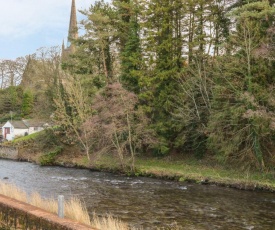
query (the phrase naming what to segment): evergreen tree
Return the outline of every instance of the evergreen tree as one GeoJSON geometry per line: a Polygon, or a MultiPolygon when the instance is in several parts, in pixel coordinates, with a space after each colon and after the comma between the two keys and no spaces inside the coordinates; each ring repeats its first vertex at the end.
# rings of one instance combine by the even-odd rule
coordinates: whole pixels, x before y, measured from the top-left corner
{"type": "Polygon", "coordinates": [[[29,115],[32,111],[34,100],[33,95],[31,91],[28,90],[24,92],[22,101],[22,105],[21,114],[23,117],[29,115]]]}
{"type": "Polygon", "coordinates": [[[144,108],[150,115],[154,123],[155,128],[162,139],[161,153],[167,153],[170,147],[175,134],[170,114],[171,110],[171,103],[172,97],[176,92],[176,87],[177,83],[173,80],[178,77],[178,74],[183,67],[182,48],[182,35],[180,31],[181,26],[179,22],[181,21],[183,16],[182,13],[181,1],[159,1],[153,0],[143,4],[144,14],[142,20],[143,23],[141,29],[145,35],[142,41],[143,47],[144,62],[146,65],[146,69],[140,77],[139,83],[140,87],[140,92],[139,96],[143,104],[144,108]]]}
{"type": "Polygon", "coordinates": [[[140,31],[140,25],[139,18],[140,16],[139,7],[136,1],[129,1],[127,9],[130,9],[130,12],[128,12],[129,17],[123,16],[122,14],[121,19],[123,20],[125,27],[127,27],[128,34],[126,38],[120,38],[122,42],[121,43],[121,80],[124,86],[128,89],[138,94],[140,90],[139,87],[139,78],[142,73],[141,69],[142,67],[142,54],[141,50],[140,31]]]}
{"type": "Polygon", "coordinates": [[[92,46],[88,50],[84,50],[89,57],[91,55],[91,51],[95,51],[92,54],[96,55],[97,59],[99,60],[100,70],[103,71],[106,80],[109,81],[113,78],[113,61],[112,44],[114,44],[115,35],[115,31],[113,27],[112,19],[114,18],[114,11],[111,6],[103,1],[98,1],[90,7],[89,11],[84,11],[83,14],[87,16],[87,20],[83,21],[86,33],[82,38],[88,46],[92,46]]]}
{"type": "Polygon", "coordinates": [[[228,55],[220,58],[218,62],[218,71],[215,79],[214,96],[212,103],[213,108],[208,126],[210,134],[209,143],[210,148],[216,152],[220,159],[225,160],[236,160],[244,165],[264,168],[269,160],[269,151],[265,146],[272,145],[271,139],[274,134],[273,121],[274,107],[272,102],[273,98],[272,91],[273,80],[269,81],[272,71],[268,67],[269,63],[265,60],[254,55],[258,48],[265,39],[268,22],[274,14],[274,8],[269,5],[268,1],[248,3],[234,10],[232,15],[236,20],[236,31],[232,31],[230,38],[233,55],[228,55]]]}

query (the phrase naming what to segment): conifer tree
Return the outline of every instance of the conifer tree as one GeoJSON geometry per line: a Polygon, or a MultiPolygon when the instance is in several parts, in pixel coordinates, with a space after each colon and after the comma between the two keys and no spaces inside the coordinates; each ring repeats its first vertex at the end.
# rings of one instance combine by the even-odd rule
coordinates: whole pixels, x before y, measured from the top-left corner
{"type": "Polygon", "coordinates": [[[115,1],[117,7],[118,7],[117,11],[119,19],[118,20],[117,28],[119,32],[120,47],[121,77],[121,81],[126,88],[136,93],[140,92],[139,91],[139,75],[141,72],[142,63],[142,59],[140,33],[140,6],[137,1],[130,1],[115,1]]]}
{"type": "Polygon", "coordinates": [[[21,114],[23,117],[30,114],[32,111],[34,100],[33,95],[31,91],[28,90],[24,92],[22,101],[22,105],[21,114]]]}
{"type": "Polygon", "coordinates": [[[214,88],[214,99],[212,102],[213,109],[208,126],[210,134],[209,143],[210,148],[215,151],[221,160],[236,160],[244,165],[265,168],[269,158],[269,150],[265,148],[267,143],[271,144],[270,139],[274,135],[273,120],[274,112],[272,100],[272,87],[274,81],[268,81],[273,71],[268,68],[269,63],[260,57],[256,57],[255,53],[265,39],[268,21],[271,20],[274,14],[274,7],[270,6],[268,1],[258,1],[245,4],[240,7],[235,9],[231,15],[236,21],[236,31],[232,31],[230,38],[233,55],[228,55],[221,58],[218,65],[218,75],[215,79],[216,84],[214,88]]]}
{"type": "Polygon", "coordinates": [[[140,98],[143,103],[144,109],[149,112],[153,120],[156,129],[159,135],[161,136],[163,144],[160,149],[162,153],[168,152],[170,146],[170,142],[173,138],[174,134],[170,116],[171,108],[171,96],[176,93],[176,86],[177,84],[173,79],[178,77],[179,71],[183,68],[182,45],[181,21],[183,17],[182,6],[182,1],[159,1],[153,0],[148,2],[143,2],[142,6],[144,10],[142,17],[142,24],[141,31],[145,34],[142,40],[142,44],[144,58],[144,62],[146,65],[146,70],[140,77],[140,98]]]}
{"type": "MultiPolygon", "coordinates": [[[[114,62],[112,49],[115,45],[116,34],[113,26],[114,12],[111,6],[103,1],[98,1],[93,5],[91,5],[89,11],[85,11],[81,12],[88,18],[82,22],[87,33],[81,38],[80,38],[79,42],[84,44],[81,55],[85,60],[91,56],[95,56],[93,60],[99,60],[94,64],[98,63],[98,71],[102,73],[105,77],[105,80],[110,81],[113,77],[113,64],[114,62]]],[[[76,56],[77,63],[81,60],[76,56]]]]}

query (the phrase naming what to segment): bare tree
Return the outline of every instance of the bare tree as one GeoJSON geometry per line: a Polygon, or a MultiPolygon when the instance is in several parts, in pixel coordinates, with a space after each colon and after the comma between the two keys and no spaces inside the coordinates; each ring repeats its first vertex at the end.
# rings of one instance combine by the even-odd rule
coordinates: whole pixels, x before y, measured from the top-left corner
{"type": "Polygon", "coordinates": [[[0,63],[0,81],[1,89],[8,88],[6,87],[12,86],[16,86],[20,84],[22,79],[23,74],[27,63],[27,59],[23,57],[20,57],[15,60],[1,60],[0,63]]]}
{"type": "Polygon", "coordinates": [[[66,81],[59,85],[57,89],[54,101],[56,109],[54,118],[57,124],[65,129],[67,135],[73,135],[81,144],[85,151],[88,160],[90,160],[90,156],[89,153],[91,144],[89,138],[88,132],[91,130],[86,126],[81,125],[89,118],[91,111],[91,107],[89,103],[89,99],[79,80],[74,76],[64,73],[63,72],[63,76],[66,81]]]}
{"type": "Polygon", "coordinates": [[[128,160],[130,160],[131,170],[134,171],[136,154],[144,148],[142,147],[151,146],[157,142],[153,131],[149,129],[149,121],[141,110],[137,108],[138,99],[136,95],[124,89],[120,83],[116,82],[106,86],[106,87],[101,93],[96,96],[93,103],[94,115],[89,118],[85,125],[89,127],[91,131],[89,134],[90,138],[94,140],[93,145],[93,150],[105,153],[112,151],[116,153],[120,161],[121,167],[125,168],[128,160]]]}

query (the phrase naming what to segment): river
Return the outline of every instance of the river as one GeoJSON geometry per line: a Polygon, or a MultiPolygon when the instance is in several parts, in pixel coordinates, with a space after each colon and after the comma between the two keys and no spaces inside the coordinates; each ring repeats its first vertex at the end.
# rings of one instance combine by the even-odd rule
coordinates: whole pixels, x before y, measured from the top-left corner
{"type": "Polygon", "coordinates": [[[83,169],[76,169],[57,167],[42,167],[31,163],[0,160],[0,181],[5,177],[9,177],[5,181],[16,185],[29,193],[36,191],[45,197],[57,197],[60,193],[66,197],[77,196],[85,202],[90,213],[94,211],[100,215],[111,214],[130,224],[131,226],[140,227],[144,229],[152,229],[159,228],[168,229],[177,223],[178,226],[183,226],[183,229],[255,229],[275,229],[275,193],[261,192],[243,191],[211,185],[201,185],[161,180],[151,178],[129,177],[101,172],[95,172],[83,169]]]}

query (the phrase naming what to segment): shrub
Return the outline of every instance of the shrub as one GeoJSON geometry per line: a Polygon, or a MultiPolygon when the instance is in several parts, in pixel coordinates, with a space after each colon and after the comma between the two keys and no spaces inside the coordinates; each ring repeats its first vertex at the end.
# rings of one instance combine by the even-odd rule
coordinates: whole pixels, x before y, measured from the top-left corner
{"type": "Polygon", "coordinates": [[[64,147],[59,146],[57,147],[52,151],[45,154],[40,157],[39,162],[42,166],[49,165],[54,165],[55,160],[57,155],[61,153],[63,148],[64,147]]]}

